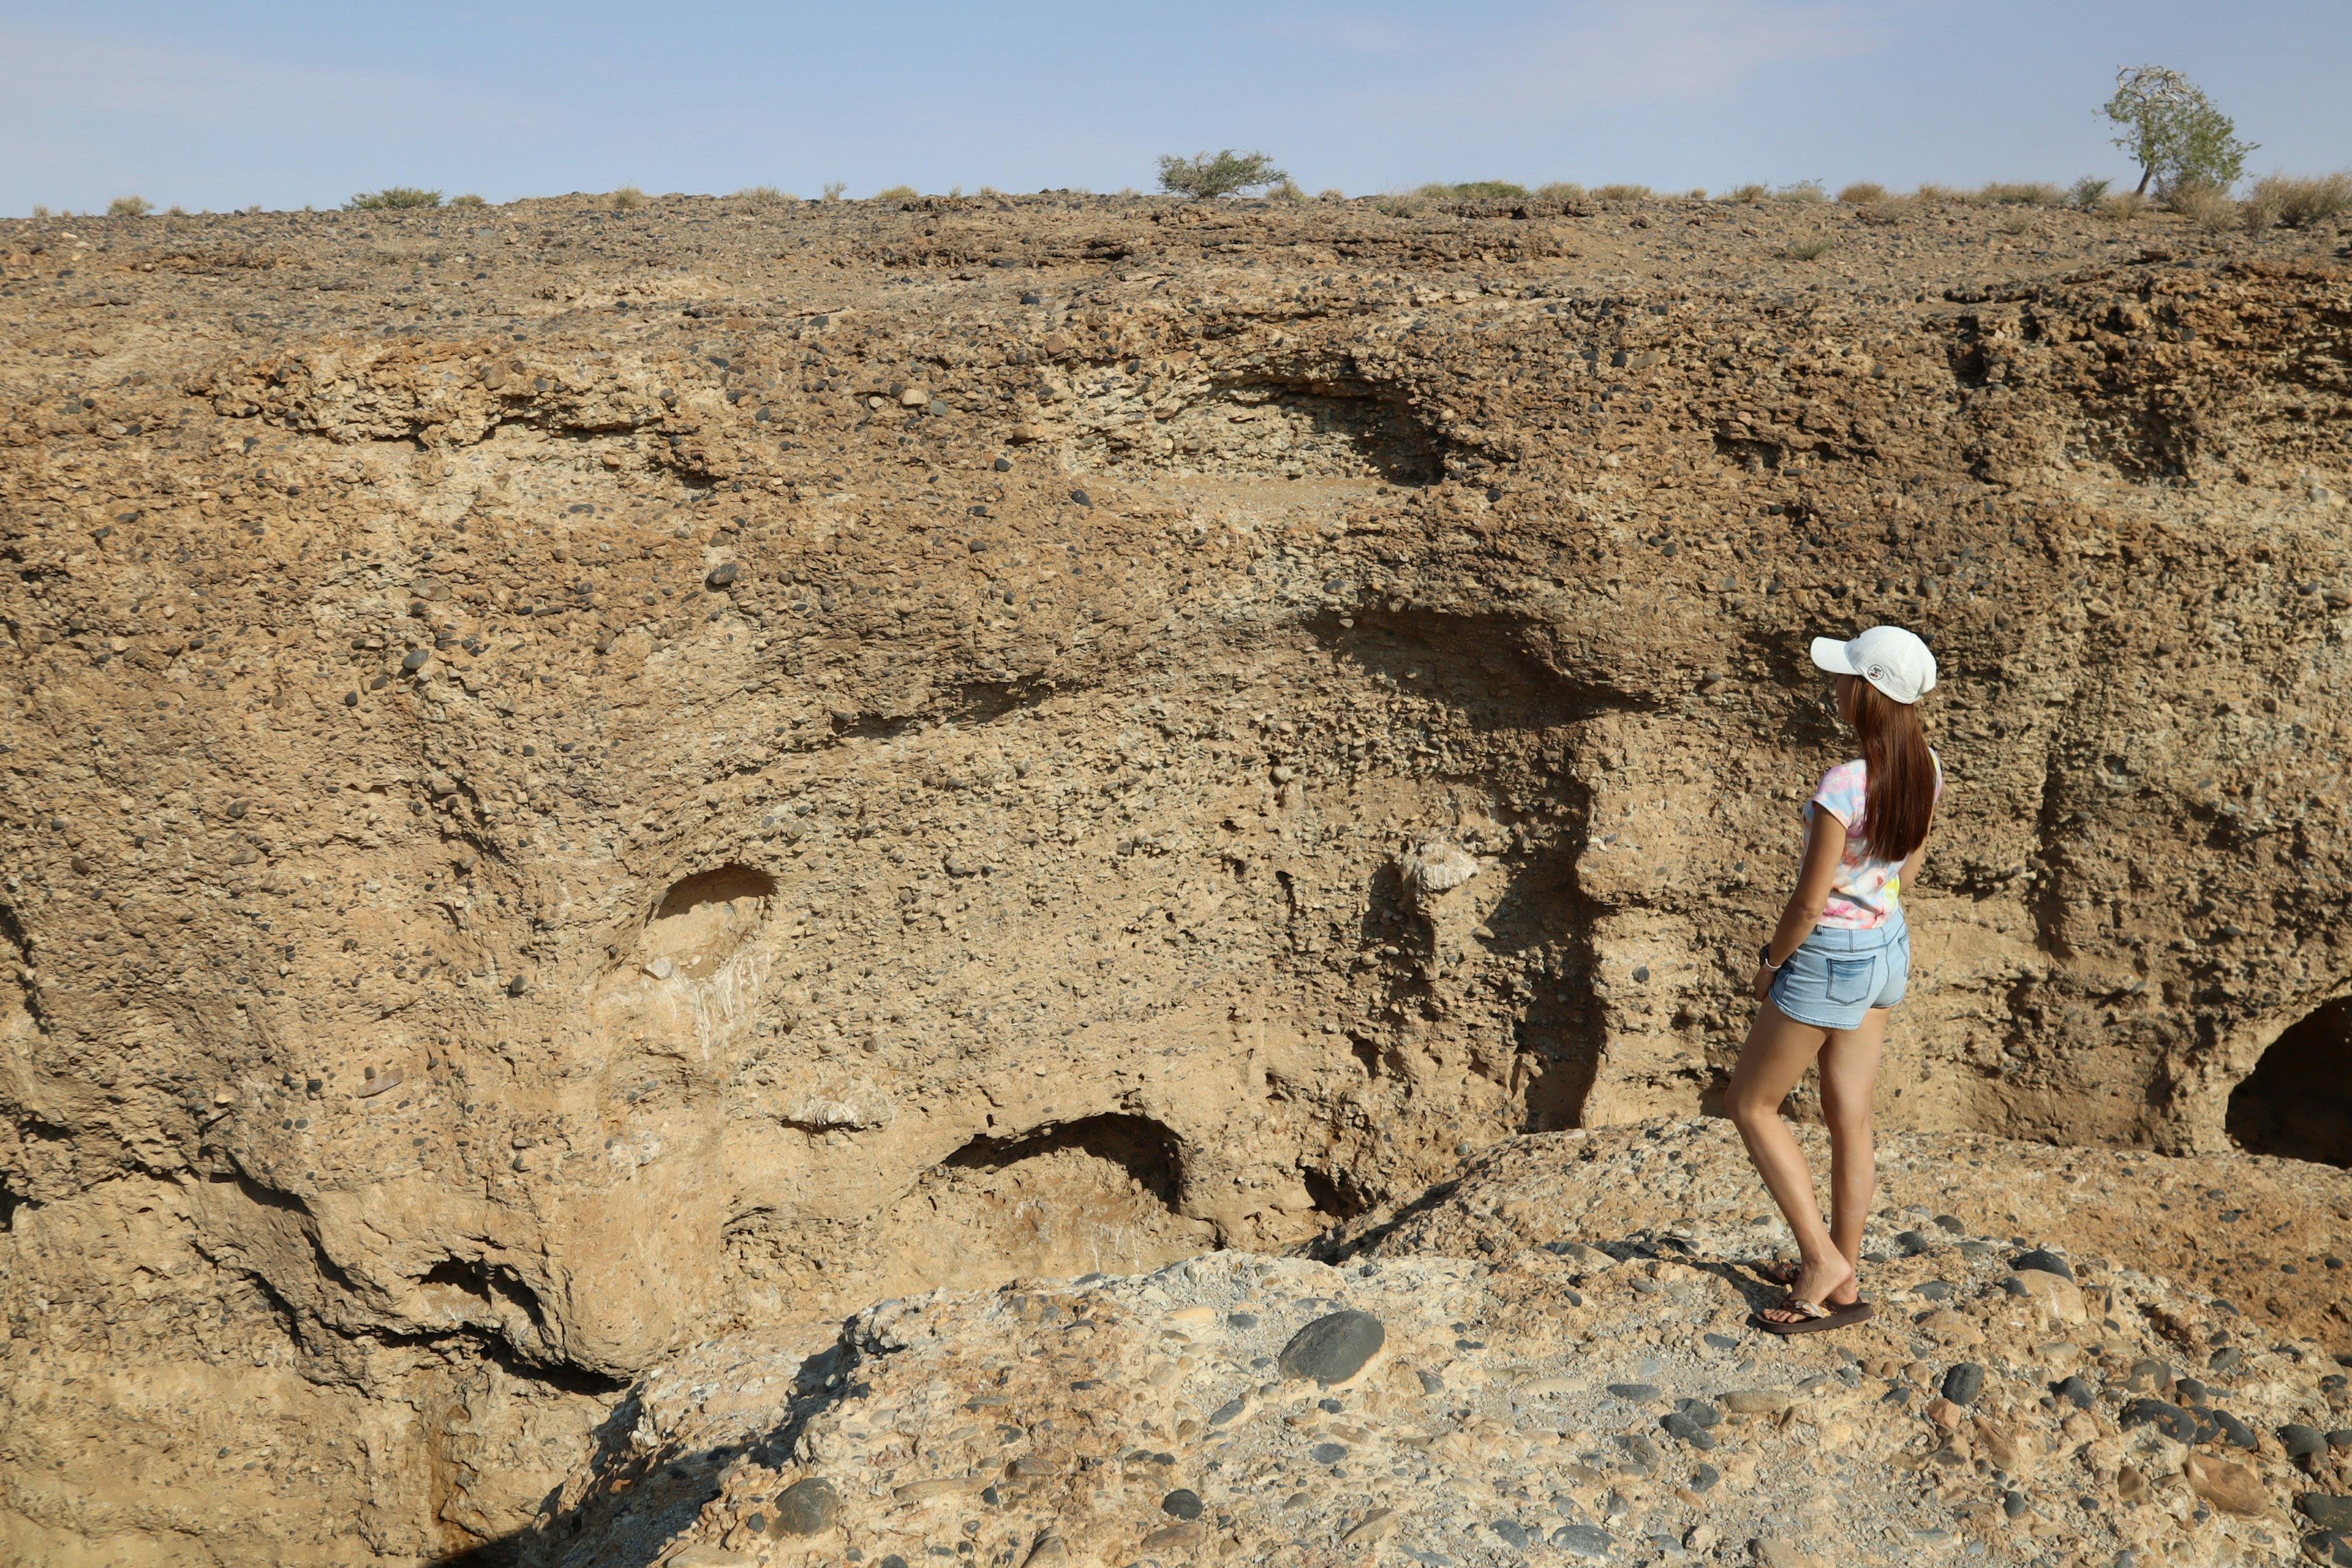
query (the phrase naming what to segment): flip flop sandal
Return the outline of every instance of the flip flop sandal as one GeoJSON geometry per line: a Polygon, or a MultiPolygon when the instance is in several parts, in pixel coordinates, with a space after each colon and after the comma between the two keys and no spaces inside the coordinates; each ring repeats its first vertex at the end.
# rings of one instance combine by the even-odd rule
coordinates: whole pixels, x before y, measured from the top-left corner
{"type": "Polygon", "coordinates": [[[1791,1323],[1766,1319],[1759,1313],[1750,1318],[1750,1326],[1782,1337],[1835,1330],[1869,1320],[1875,1314],[1873,1305],[1864,1299],[1835,1309],[1798,1297],[1791,1293],[1780,1307],[1804,1314],[1803,1321],[1791,1323]]]}

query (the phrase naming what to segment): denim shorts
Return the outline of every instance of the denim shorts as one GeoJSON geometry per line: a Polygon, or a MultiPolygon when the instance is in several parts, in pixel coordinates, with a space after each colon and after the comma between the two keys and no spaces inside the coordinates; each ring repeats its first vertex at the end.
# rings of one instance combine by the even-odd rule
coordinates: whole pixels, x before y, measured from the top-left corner
{"type": "Polygon", "coordinates": [[[1906,923],[1897,915],[1875,929],[1859,930],[1818,927],[1781,965],[1770,985],[1769,996],[1786,1016],[1822,1029],[1845,1030],[1858,1027],[1870,1009],[1893,1007],[1902,1001],[1906,990],[1911,951],[1906,923]]]}

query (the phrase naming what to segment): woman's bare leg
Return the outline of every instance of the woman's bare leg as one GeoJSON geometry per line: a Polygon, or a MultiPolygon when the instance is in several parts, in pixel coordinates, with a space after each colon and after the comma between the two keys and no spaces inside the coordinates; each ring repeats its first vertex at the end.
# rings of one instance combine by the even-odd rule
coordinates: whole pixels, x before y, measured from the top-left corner
{"type": "MultiPolygon", "coordinates": [[[[1872,1009],[1856,1029],[1830,1032],[1818,1058],[1822,1103],[1832,1145],[1832,1237],[1838,1250],[1859,1270],[1864,1231],[1874,1193],[1874,1148],[1871,1111],[1889,1012],[1885,1009],[1872,1009]]],[[[1837,1292],[1842,1306],[1857,1298],[1858,1290],[1850,1287],[1837,1292]]]]}
{"type": "MultiPolygon", "coordinates": [[[[1810,1171],[1800,1146],[1781,1118],[1779,1108],[1829,1038],[1828,1032],[1790,1018],[1767,997],[1749,1032],[1726,1095],[1727,1110],[1739,1131],[1751,1159],[1794,1234],[1803,1261],[1791,1295],[1822,1304],[1851,1287],[1855,1269],[1823,1223],[1810,1171]]],[[[1773,1308],[1764,1315],[1776,1321],[1799,1321],[1802,1314],[1773,1308]]]]}

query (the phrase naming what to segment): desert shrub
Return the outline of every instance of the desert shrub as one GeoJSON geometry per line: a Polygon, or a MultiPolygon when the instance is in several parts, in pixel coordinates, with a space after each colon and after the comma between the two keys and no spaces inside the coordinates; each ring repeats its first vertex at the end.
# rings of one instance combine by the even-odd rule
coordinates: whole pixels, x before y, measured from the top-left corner
{"type": "Polygon", "coordinates": [[[107,211],[108,216],[135,217],[143,216],[152,210],[152,204],[141,196],[132,195],[115,198],[110,202],[107,211]]]}
{"type": "Polygon", "coordinates": [[[1425,205],[1425,200],[1415,193],[1387,193],[1374,198],[1372,205],[1375,210],[1386,216],[1400,217],[1407,217],[1418,215],[1425,205]]]}
{"type": "Polygon", "coordinates": [[[2107,196],[2100,202],[2096,210],[2100,216],[2115,222],[2128,222],[2137,217],[2149,205],[2146,198],[2137,191],[2128,191],[2107,196]]]}
{"type": "Polygon", "coordinates": [[[1770,188],[1764,184],[1749,183],[1736,186],[1727,193],[1724,199],[1728,202],[1740,205],[1753,205],[1764,201],[1770,194],[1770,188]]]}
{"type": "Polygon", "coordinates": [[[253,216],[261,215],[264,210],[262,204],[253,203],[238,210],[241,216],[253,216]]]}
{"type": "Polygon", "coordinates": [[[2306,179],[2276,174],[2262,178],[2252,188],[2247,205],[2250,227],[2258,213],[2264,218],[2263,228],[2277,225],[2298,228],[2334,217],[2352,206],[2352,173],[2339,173],[2306,179]]]}
{"type": "Polygon", "coordinates": [[[1785,254],[1790,259],[1804,261],[1815,260],[1835,247],[1837,242],[1832,237],[1816,235],[1792,242],[1786,247],[1785,254]]]}
{"type": "Polygon", "coordinates": [[[1862,206],[1856,216],[1864,224],[1890,226],[1900,223],[1916,213],[1918,205],[1916,198],[1908,196],[1888,196],[1862,206]]]}
{"type": "Polygon", "coordinates": [[[1923,203],[1963,202],[1967,199],[1966,195],[1956,188],[1934,182],[1926,182],[1918,185],[1914,193],[1916,199],[1923,203]]]}
{"type": "Polygon", "coordinates": [[[2111,182],[2105,177],[2086,175],[2073,183],[2066,194],[2066,204],[2080,211],[2094,211],[2107,195],[2111,182]]]}
{"type": "Polygon", "coordinates": [[[1597,199],[1619,201],[1641,200],[1649,198],[1652,194],[1651,188],[1643,184],[1625,183],[1613,183],[1596,187],[1591,194],[1597,199]]]}
{"type": "Polygon", "coordinates": [[[1196,199],[1210,199],[1284,183],[1290,177],[1261,152],[1239,153],[1228,148],[1213,155],[1203,151],[1188,159],[1173,154],[1161,155],[1157,168],[1161,190],[1196,199]]]}
{"type": "Polygon", "coordinates": [[[1998,226],[2002,233],[2015,236],[2021,235],[2034,230],[2038,222],[2038,216],[2031,210],[2013,210],[2002,216],[1998,226]]]}
{"type": "Polygon", "coordinates": [[[2221,233],[2239,226],[2242,220],[2238,205],[2222,187],[2202,182],[2183,182],[2175,187],[2167,204],[2173,212],[2186,217],[2200,231],[2210,234],[2221,233]]]}
{"type": "Polygon", "coordinates": [[[735,202],[754,205],[770,205],[799,199],[772,184],[761,184],[739,189],[729,199],[735,202]]]}
{"type": "Polygon", "coordinates": [[[2058,205],[2063,199],[2063,195],[2055,184],[2046,182],[1989,182],[1976,193],[1976,200],[1984,205],[2048,206],[2058,205]]]}
{"type": "Polygon", "coordinates": [[[920,194],[909,184],[898,184],[875,192],[869,199],[876,201],[902,201],[917,199],[920,194]]]}
{"type": "Polygon", "coordinates": [[[488,205],[483,197],[478,194],[467,193],[460,195],[451,199],[449,205],[456,208],[481,208],[488,205]]]}
{"type": "Polygon", "coordinates": [[[1694,187],[1686,193],[1686,199],[1694,201],[1704,201],[1707,199],[1709,192],[1704,187],[1694,187]]]}
{"type": "Polygon", "coordinates": [[[2236,138],[2233,123],[2180,73],[2160,67],[2144,66],[2118,71],[2116,93],[2102,109],[2106,117],[2126,130],[2113,143],[2132,154],[2143,170],[2138,190],[2145,194],[2152,180],[2167,201],[2182,186],[2209,186],[2224,193],[2242,175],[2245,155],[2259,146],[2236,138]]]}
{"type": "Polygon", "coordinates": [[[1553,202],[1570,204],[1584,201],[1589,196],[1586,188],[1576,182],[1549,182],[1536,188],[1532,194],[1535,199],[1549,203],[1553,202]]]}
{"type": "Polygon", "coordinates": [[[1525,199],[1529,194],[1526,187],[1512,182],[1497,180],[1484,180],[1458,183],[1439,187],[1455,200],[1478,200],[1525,199]]]}
{"type": "Polygon", "coordinates": [[[1307,200],[1307,193],[1293,180],[1286,177],[1283,181],[1268,189],[1266,195],[1268,199],[1287,204],[1297,204],[1307,200]]]}
{"type": "Polygon", "coordinates": [[[825,182],[822,188],[822,199],[829,203],[841,201],[848,186],[845,182],[836,180],[825,182]]]}
{"type": "Polygon", "coordinates": [[[633,185],[625,185],[614,191],[609,198],[613,208],[618,211],[630,211],[645,206],[647,198],[641,189],[633,185]]]}
{"type": "Polygon", "coordinates": [[[387,187],[375,193],[357,193],[342,205],[346,211],[425,208],[439,207],[442,203],[442,193],[437,190],[429,191],[415,187],[387,187]]]}
{"type": "Polygon", "coordinates": [[[1847,184],[1838,193],[1837,199],[1842,204],[1865,205],[1882,203],[1887,199],[1888,193],[1883,184],[1873,182],[1860,182],[1847,184]]]}
{"type": "Polygon", "coordinates": [[[1343,191],[1336,187],[1331,187],[1319,192],[1317,199],[1324,201],[1339,202],[1347,199],[1343,191]]]}
{"type": "Polygon", "coordinates": [[[1772,193],[1772,199],[1778,202],[1801,204],[1821,203],[1828,199],[1821,181],[1816,179],[1792,183],[1780,187],[1772,193]]]}

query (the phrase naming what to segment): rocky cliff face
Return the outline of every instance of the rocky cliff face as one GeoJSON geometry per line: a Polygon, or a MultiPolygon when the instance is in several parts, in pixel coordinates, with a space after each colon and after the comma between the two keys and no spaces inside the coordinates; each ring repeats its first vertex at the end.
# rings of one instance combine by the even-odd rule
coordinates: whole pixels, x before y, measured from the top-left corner
{"type": "Polygon", "coordinates": [[[2338,235],[2233,236],[1929,208],[1886,227],[1845,211],[1670,204],[1387,215],[1360,204],[1228,209],[1053,196],[871,206],[715,204],[0,225],[6,690],[0,1163],[9,1321],[0,1527],[20,1556],[428,1561],[528,1529],[634,1378],[715,1334],[803,1334],[882,1298],[1024,1277],[1145,1271],[1216,1246],[1275,1252],[1416,1194],[1503,1137],[1705,1110],[1745,1027],[1747,957],[1784,893],[1801,797],[1842,751],[1804,637],[1895,619],[1929,637],[1947,671],[1930,721],[1952,784],[1914,915],[1918,966],[1880,1107],[1891,1127],[2121,1147],[2352,1160],[2345,1015],[2352,316],[2338,235]]]}

